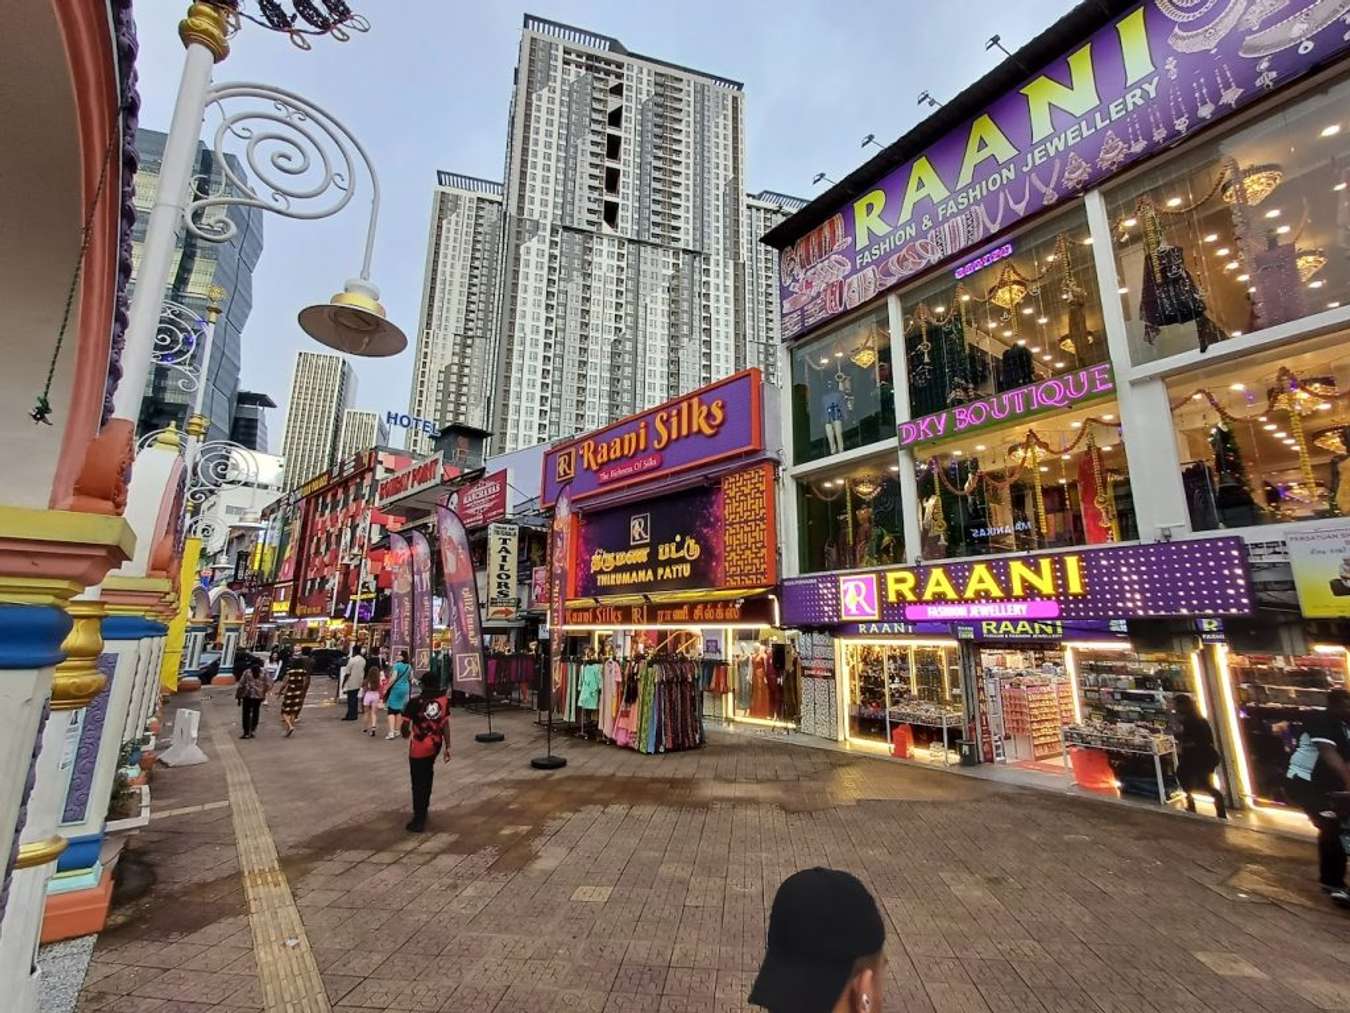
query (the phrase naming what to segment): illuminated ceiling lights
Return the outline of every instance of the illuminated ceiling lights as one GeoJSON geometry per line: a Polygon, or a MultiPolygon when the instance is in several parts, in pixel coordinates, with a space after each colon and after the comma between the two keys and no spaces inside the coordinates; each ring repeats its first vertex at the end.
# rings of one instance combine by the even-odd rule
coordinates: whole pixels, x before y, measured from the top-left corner
{"type": "MultiPolygon", "coordinates": [[[[1260,205],[1282,182],[1284,174],[1281,166],[1274,163],[1266,163],[1252,166],[1242,170],[1241,184],[1247,203],[1253,206],[1260,205]]],[[[1232,204],[1236,202],[1237,192],[1235,182],[1230,180],[1224,184],[1221,190],[1222,199],[1227,203],[1232,204]]]]}

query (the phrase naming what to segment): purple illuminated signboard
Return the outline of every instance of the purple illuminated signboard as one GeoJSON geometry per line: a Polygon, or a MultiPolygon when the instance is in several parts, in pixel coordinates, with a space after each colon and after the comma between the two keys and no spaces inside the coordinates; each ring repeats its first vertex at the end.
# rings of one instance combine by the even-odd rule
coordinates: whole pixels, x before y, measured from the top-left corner
{"type": "Polygon", "coordinates": [[[900,423],[898,427],[899,444],[902,448],[918,442],[954,437],[993,424],[1028,418],[1052,409],[1067,410],[1109,395],[1115,390],[1110,365],[1103,363],[974,400],[936,413],[900,423]]]}
{"type": "Polygon", "coordinates": [[[982,242],[1024,218],[1095,185],[1335,58],[1348,47],[1344,2],[1246,3],[1241,0],[1188,4],[1154,0],[1119,17],[982,112],[876,182],[874,187],[780,253],[781,334],[787,340],[982,242]]]}
{"type": "Polygon", "coordinates": [[[542,504],[546,507],[556,502],[560,490],[566,486],[573,501],[684,472],[763,449],[761,372],[752,368],[612,425],[550,449],[544,459],[542,504]]]}
{"type": "Polygon", "coordinates": [[[781,613],[786,626],[835,626],[858,623],[1003,622],[1123,619],[1152,617],[1248,614],[1253,609],[1245,546],[1240,538],[1229,537],[1066,551],[1046,554],[819,575],[784,581],[781,613]]]}

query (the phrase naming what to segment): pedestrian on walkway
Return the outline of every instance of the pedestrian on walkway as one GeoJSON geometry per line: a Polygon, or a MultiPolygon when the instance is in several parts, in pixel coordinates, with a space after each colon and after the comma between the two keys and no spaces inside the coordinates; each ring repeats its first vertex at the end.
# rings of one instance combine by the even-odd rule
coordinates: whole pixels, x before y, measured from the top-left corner
{"type": "Polygon", "coordinates": [[[1303,809],[1318,832],[1319,882],[1321,889],[1340,905],[1350,907],[1350,897],[1345,879],[1347,858],[1341,835],[1341,817],[1337,807],[1337,795],[1350,791],[1350,690],[1336,689],[1328,693],[1326,711],[1312,714],[1304,722],[1295,751],[1290,758],[1285,785],[1286,796],[1303,809]]]}
{"type": "Polygon", "coordinates": [[[281,720],[287,737],[293,734],[310,686],[313,665],[311,657],[311,648],[307,646],[302,648],[300,659],[293,659],[287,664],[285,681],[281,693],[281,720]]]}
{"type": "Polygon", "coordinates": [[[1214,785],[1212,778],[1220,762],[1220,756],[1215,745],[1213,731],[1209,721],[1199,713],[1193,698],[1187,694],[1178,694],[1174,699],[1174,707],[1179,726],[1177,777],[1186,797],[1186,810],[1191,813],[1197,812],[1193,792],[1206,793],[1212,798],[1218,819],[1227,820],[1226,804],[1222,791],[1214,785]]]}
{"type": "MultiPolygon", "coordinates": [[[[267,661],[263,667],[263,675],[267,679],[269,687],[277,684],[281,676],[282,658],[280,651],[274,648],[270,653],[267,661]]],[[[270,704],[270,700],[265,697],[263,701],[264,705],[270,704]]]]}
{"type": "Polygon", "coordinates": [[[423,678],[420,694],[409,702],[401,721],[401,734],[409,740],[409,763],[412,801],[412,818],[405,828],[408,832],[419,833],[424,831],[433,783],[436,758],[439,754],[444,762],[449,762],[449,703],[441,690],[438,677],[429,673],[423,678]]]}
{"type": "Polygon", "coordinates": [[[261,706],[271,688],[271,680],[267,677],[264,664],[257,656],[247,655],[244,659],[241,669],[241,674],[236,690],[236,698],[241,708],[242,739],[254,739],[260,716],[261,706]]]}
{"type": "Polygon", "coordinates": [[[384,685],[384,672],[378,655],[370,659],[365,671],[361,689],[362,700],[367,718],[367,726],[362,728],[362,732],[373,737],[377,736],[378,717],[384,685]]]}
{"type": "Polygon", "coordinates": [[[775,1013],[882,1013],[881,988],[885,926],[875,901],[862,882],[847,872],[817,867],[795,873],[782,882],[774,899],[769,920],[766,954],[747,1001],[775,1013]]]}
{"type": "Polygon", "coordinates": [[[342,671],[341,688],[346,697],[347,708],[343,721],[357,721],[359,717],[358,712],[358,698],[364,678],[367,662],[359,647],[354,647],[351,656],[342,671]]]}
{"type": "Polygon", "coordinates": [[[407,650],[401,650],[398,662],[394,662],[392,677],[385,690],[384,699],[387,711],[388,730],[385,739],[390,740],[398,738],[399,719],[411,696],[412,667],[409,663],[409,656],[407,650]]]}

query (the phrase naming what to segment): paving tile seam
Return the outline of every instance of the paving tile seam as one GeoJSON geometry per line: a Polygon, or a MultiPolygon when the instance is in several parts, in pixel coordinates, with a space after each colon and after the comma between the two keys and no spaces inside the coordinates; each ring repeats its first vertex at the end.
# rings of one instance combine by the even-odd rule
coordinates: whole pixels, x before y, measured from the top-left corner
{"type": "Polygon", "coordinates": [[[289,883],[279,866],[276,848],[249,772],[229,735],[217,727],[211,729],[212,740],[225,768],[240,874],[247,904],[260,990],[266,1013],[330,1013],[326,990],[289,883]]]}

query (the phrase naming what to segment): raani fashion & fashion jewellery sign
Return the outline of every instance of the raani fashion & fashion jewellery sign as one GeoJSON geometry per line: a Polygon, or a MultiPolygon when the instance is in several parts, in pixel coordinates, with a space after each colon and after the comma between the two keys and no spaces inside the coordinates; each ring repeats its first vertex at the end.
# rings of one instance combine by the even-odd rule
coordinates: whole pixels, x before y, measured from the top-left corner
{"type": "Polygon", "coordinates": [[[551,507],[562,488],[567,487],[574,502],[597,494],[669,476],[763,449],[761,373],[753,368],[552,449],[545,455],[542,505],[551,507]]]}
{"type": "Polygon", "coordinates": [[[1117,18],[980,113],[880,179],[871,189],[780,253],[781,334],[786,340],[853,308],[910,277],[979,244],[1026,217],[1097,184],[1335,58],[1348,47],[1344,3],[1325,0],[1278,2],[1152,0],[1117,18]]]}
{"type": "Polygon", "coordinates": [[[900,423],[898,427],[899,443],[902,448],[920,442],[953,437],[993,424],[1028,418],[1050,410],[1067,410],[1111,394],[1115,390],[1110,365],[1102,363],[982,398],[916,419],[900,423]]]}
{"type": "Polygon", "coordinates": [[[1252,612],[1252,594],[1243,540],[1232,537],[1089,549],[978,561],[826,574],[783,582],[783,618],[785,625],[828,626],[851,623],[1010,620],[1070,620],[1244,614],[1252,612]]]}

